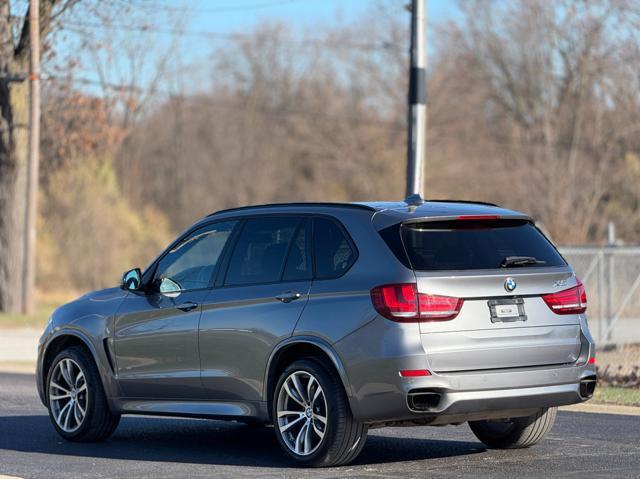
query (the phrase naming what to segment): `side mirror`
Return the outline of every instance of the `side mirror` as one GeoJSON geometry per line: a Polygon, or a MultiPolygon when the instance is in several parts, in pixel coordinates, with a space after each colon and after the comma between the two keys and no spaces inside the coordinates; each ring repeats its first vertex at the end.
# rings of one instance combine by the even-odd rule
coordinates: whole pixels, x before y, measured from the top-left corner
{"type": "Polygon", "coordinates": [[[126,290],[136,291],[140,289],[142,276],[140,268],[135,268],[128,271],[123,275],[121,287],[126,290]]]}

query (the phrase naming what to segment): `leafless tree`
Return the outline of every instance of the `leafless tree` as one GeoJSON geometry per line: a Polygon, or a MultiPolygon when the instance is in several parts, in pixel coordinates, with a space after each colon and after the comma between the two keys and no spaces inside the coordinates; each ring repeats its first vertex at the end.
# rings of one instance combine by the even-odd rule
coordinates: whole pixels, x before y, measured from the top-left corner
{"type": "MultiPolygon", "coordinates": [[[[565,1],[517,0],[506,2],[472,0],[461,2],[461,21],[434,26],[429,37],[435,46],[429,69],[429,125],[427,155],[427,194],[431,197],[490,200],[533,213],[559,242],[580,243],[601,239],[607,219],[619,219],[624,236],[631,239],[639,231],[638,190],[640,106],[637,93],[640,46],[636,32],[639,2],[628,0],[565,1]]],[[[358,200],[376,197],[400,198],[405,145],[406,37],[407,16],[399,2],[389,1],[384,10],[353,24],[321,29],[299,37],[283,24],[265,25],[216,51],[213,88],[196,96],[172,99],[135,132],[118,157],[122,165],[144,165],[145,182],[125,168],[122,179],[136,184],[135,202],[151,202],[168,212],[176,229],[212,209],[251,202],[314,199],[358,200]]]]}
{"type": "MultiPolygon", "coordinates": [[[[151,50],[149,38],[127,32],[128,40],[124,42],[125,32],[108,28],[128,22],[134,22],[144,13],[145,25],[151,27],[159,14],[152,11],[160,9],[146,0],[125,1],[119,0],[40,0],[41,37],[44,45],[44,95],[49,107],[57,102],[63,106],[60,111],[68,115],[65,120],[58,115],[53,121],[57,127],[66,124],[70,128],[61,132],[62,138],[55,138],[56,148],[53,152],[45,151],[46,159],[53,161],[43,163],[42,171],[45,176],[70,159],[68,153],[83,144],[104,143],[113,132],[114,123],[121,127],[132,124],[147,100],[140,87],[144,83],[147,89],[153,90],[166,71],[169,54],[161,54],[162,62],[155,63],[148,77],[138,78],[146,73],[151,50]],[[93,102],[98,106],[94,112],[99,123],[106,124],[100,114],[114,111],[118,118],[109,118],[107,134],[98,139],[88,126],[71,119],[69,104],[77,107],[76,121],[88,115],[87,105],[93,102]],[[92,86],[82,82],[87,79],[73,77],[74,67],[80,67],[96,73],[103,91],[101,98],[90,99],[80,92],[92,86]],[[115,81],[112,76],[116,68],[125,65],[126,82],[121,74],[115,81]],[[102,108],[104,104],[111,105],[117,100],[120,108],[102,108]],[[146,11],[133,14],[134,7],[142,7],[146,11]],[[127,88],[115,88],[110,83],[114,82],[127,88]],[[56,48],[59,43],[65,51],[64,55],[56,48]],[[63,32],[69,33],[73,39],[63,38],[63,32]],[[119,43],[121,47],[118,52],[113,51],[119,43]],[[90,66],[87,57],[93,60],[90,66]]],[[[1,0],[0,5],[0,311],[18,311],[20,300],[23,256],[27,146],[29,43],[28,0],[1,0]]],[[[176,12],[172,11],[173,24],[183,17],[176,12]]],[[[50,141],[53,137],[44,135],[44,141],[50,141]]],[[[50,118],[44,117],[44,123],[51,122],[50,118]]]]}
{"type": "MultiPolygon", "coordinates": [[[[12,3],[7,0],[0,2],[0,311],[17,311],[19,306],[21,288],[24,228],[23,221],[25,204],[27,140],[26,129],[28,114],[28,86],[26,81],[29,65],[29,37],[28,8],[23,16],[12,15],[12,3]]],[[[40,4],[40,14],[41,37],[45,40],[55,18],[75,4],[77,0],[43,0],[40,4]]]]}
{"type": "Polygon", "coordinates": [[[435,76],[448,79],[461,94],[452,109],[460,114],[457,128],[469,126],[466,142],[473,146],[460,164],[476,163],[476,170],[485,170],[482,186],[486,195],[532,212],[542,219],[554,236],[566,242],[584,242],[599,235],[607,218],[603,213],[615,192],[613,186],[615,178],[626,175],[625,157],[639,149],[640,108],[637,71],[640,64],[640,51],[636,28],[640,12],[638,1],[610,0],[550,2],[527,0],[504,2],[478,0],[460,2],[465,22],[459,27],[451,27],[443,33],[449,38],[440,54],[442,71],[435,76]]]}
{"type": "MultiPolygon", "coordinates": [[[[61,269],[73,269],[80,288],[113,284],[115,272],[131,266],[173,233],[212,210],[244,204],[276,201],[402,199],[405,155],[407,40],[408,17],[403,0],[386,0],[356,21],[302,32],[284,23],[267,23],[211,43],[211,76],[180,63],[180,25],[175,30],[175,41],[154,42],[153,29],[140,26],[157,2],[124,15],[116,13],[133,5],[122,0],[94,3],[85,0],[99,29],[80,19],[65,23],[84,44],[87,54],[53,58],[44,90],[43,150],[44,222],[53,247],[43,248],[61,269]],[[100,258],[90,256],[95,244],[104,252],[100,258]],[[85,259],[71,262],[69,250],[85,259]],[[80,66],[91,81],[81,82],[80,66]],[[104,277],[95,277],[94,270],[105,271],[104,277]]],[[[456,21],[430,26],[429,103],[426,187],[427,197],[489,200],[533,213],[560,243],[598,242],[609,219],[617,220],[620,236],[634,242],[640,236],[640,129],[638,0],[514,0],[510,1],[464,0],[456,21]]],[[[15,193],[21,182],[14,153],[4,155],[15,163],[2,163],[0,231],[12,238],[21,219],[15,193]]],[[[14,129],[2,129],[4,152],[20,145],[20,84],[3,82],[5,98],[13,99],[7,114],[14,129]]],[[[20,252],[6,248],[1,241],[0,264],[4,269],[0,291],[12,282],[20,252]]],[[[19,43],[14,28],[12,56],[19,43]]],[[[61,272],[47,268],[50,279],[61,272]]]]}

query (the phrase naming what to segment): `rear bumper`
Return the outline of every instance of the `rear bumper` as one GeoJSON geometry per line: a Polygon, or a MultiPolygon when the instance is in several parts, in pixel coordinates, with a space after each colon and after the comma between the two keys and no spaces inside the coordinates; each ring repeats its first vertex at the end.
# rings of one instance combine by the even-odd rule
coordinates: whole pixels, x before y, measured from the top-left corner
{"type": "Polygon", "coordinates": [[[420,378],[399,378],[394,389],[382,394],[361,397],[358,404],[356,416],[365,422],[378,423],[422,420],[434,425],[456,423],[474,420],[526,416],[534,413],[536,409],[573,404],[589,400],[584,388],[581,396],[581,382],[586,383],[595,379],[595,368],[591,365],[577,366],[576,365],[538,369],[509,370],[497,372],[478,372],[467,374],[434,375],[420,378]]]}
{"type": "MultiPolygon", "coordinates": [[[[585,317],[581,321],[580,352],[577,361],[569,364],[501,369],[487,369],[459,372],[434,372],[420,340],[420,335],[411,323],[401,325],[387,321],[375,321],[362,329],[362,333],[346,338],[338,345],[345,347],[340,351],[346,359],[348,380],[351,386],[350,402],[354,418],[370,424],[390,424],[400,421],[413,421],[426,424],[446,424],[485,419],[506,418],[530,415],[540,408],[567,405],[582,402],[589,398],[589,394],[581,394],[581,382],[594,387],[595,365],[587,361],[595,355],[595,345],[589,333],[585,317]],[[411,406],[411,398],[418,392],[436,393],[439,397],[424,402],[421,410],[411,406]],[[433,372],[430,376],[412,377],[400,377],[399,371],[407,369],[427,369],[433,372]],[[382,342],[363,341],[362,335],[385,338],[382,342]]],[[[519,354],[515,350],[509,354],[519,354]]]]}
{"type": "MultiPolygon", "coordinates": [[[[567,405],[582,402],[588,398],[580,396],[580,383],[571,383],[548,386],[474,391],[443,391],[437,406],[426,411],[414,411],[425,414],[433,419],[429,423],[435,425],[457,423],[472,420],[526,416],[530,415],[540,408],[567,405]]],[[[409,398],[414,398],[416,394],[409,394],[409,398]]],[[[412,409],[412,403],[407,406],[412,409]]]]}

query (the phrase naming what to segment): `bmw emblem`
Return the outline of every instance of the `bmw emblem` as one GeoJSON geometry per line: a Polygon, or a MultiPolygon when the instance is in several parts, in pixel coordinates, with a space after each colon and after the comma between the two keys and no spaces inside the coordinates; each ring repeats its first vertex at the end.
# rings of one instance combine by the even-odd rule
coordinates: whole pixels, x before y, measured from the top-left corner
{"type": "Polygon", "coordinates": [[[515,280],[510,277],[506,279],[504,283],[504,287],[507,292],[513,292],[516,288],[517,285],[515,280]]]}

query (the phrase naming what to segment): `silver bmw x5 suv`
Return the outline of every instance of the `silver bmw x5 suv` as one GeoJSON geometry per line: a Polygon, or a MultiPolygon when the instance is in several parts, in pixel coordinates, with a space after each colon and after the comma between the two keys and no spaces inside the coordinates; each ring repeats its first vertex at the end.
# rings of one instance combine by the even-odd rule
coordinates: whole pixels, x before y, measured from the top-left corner
{"type": "Polygon", "coordinates": [[[491,448],[521,448],[536,444],[552,428],[557,407],[590,399],[596,386],[594,343],[587,327],[585,289],[568,264],[527,215],[485,203],[413,200],[359,204],[304,203],[255,206],[222,211],[202,219],[177,238],[143,273],[138,268],[125,273],[121,286],[88,294],[56,310],[40,339],[37,382],[40,397],[58,434],[71,441],[93,441],[107,438],[116,428],[122,413],[223,419],[273,425],[277,440],[286,454],[297,463],[310,466],[340,465],[352,461],[363,448],[369,428],[404,425],[424,426],[468,423],[478,439],[491,448]]]}

